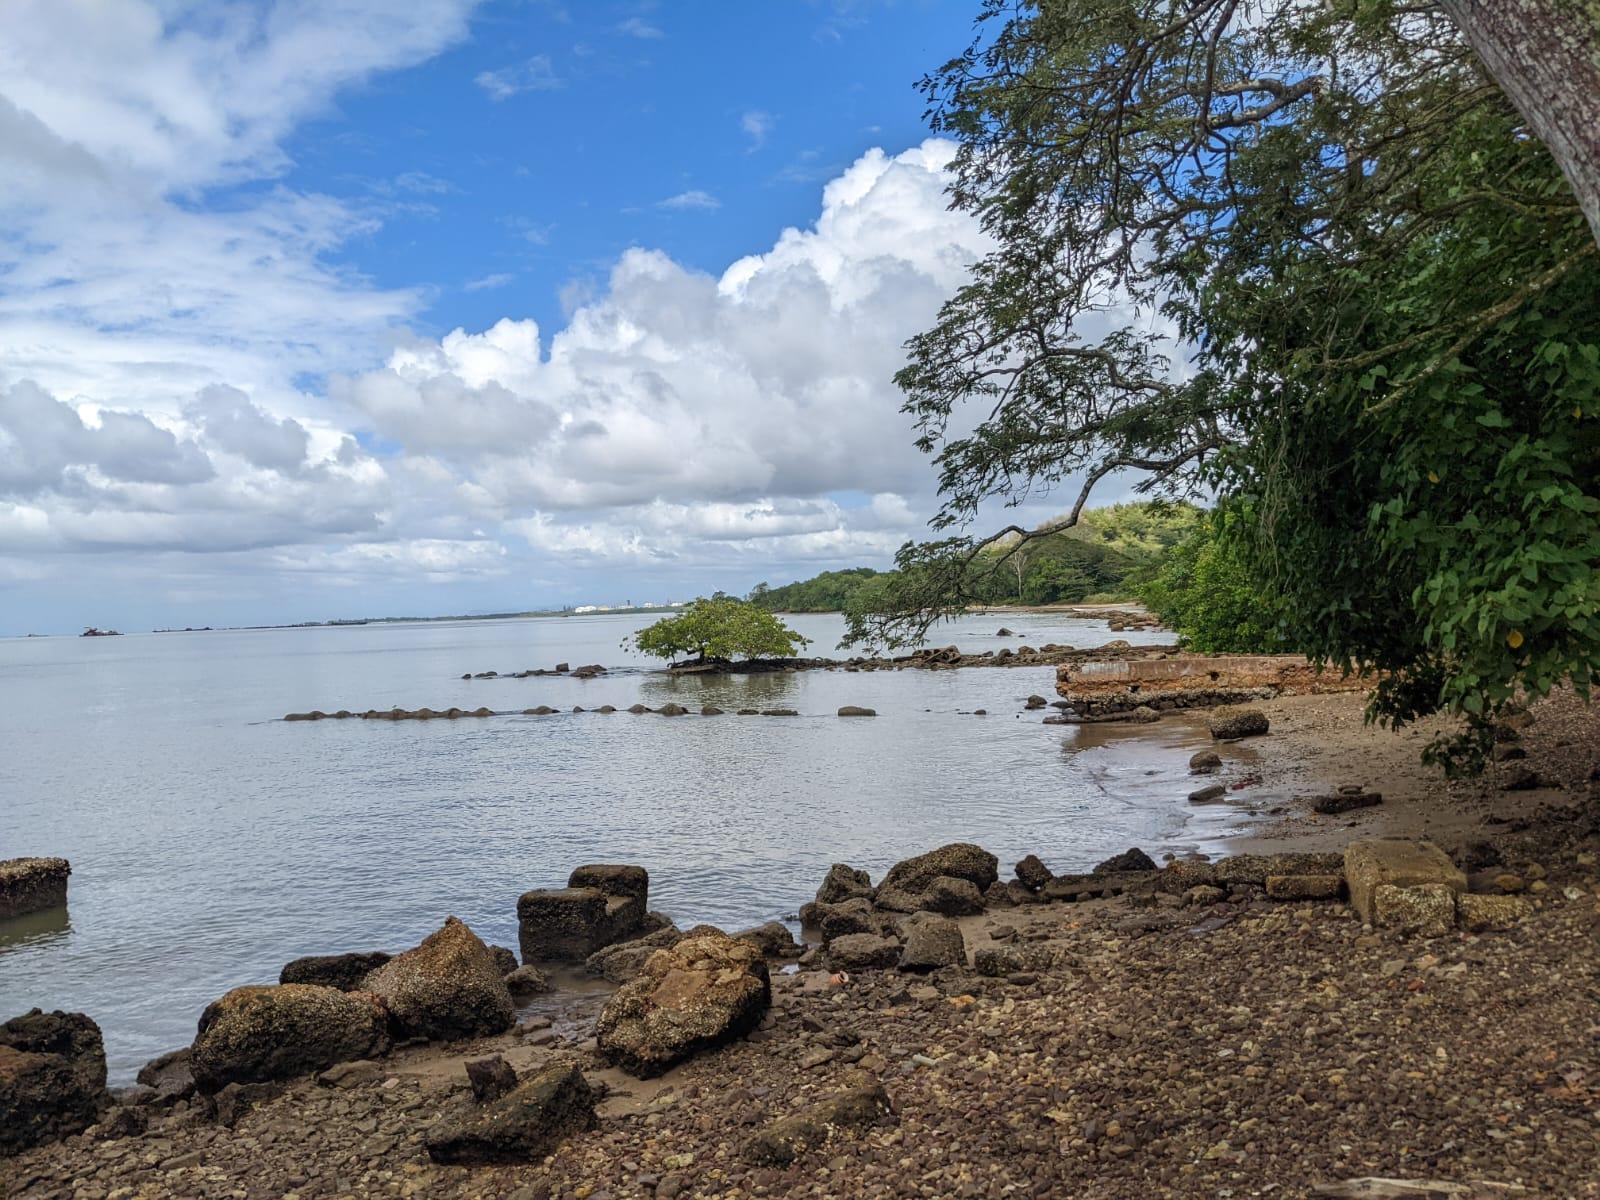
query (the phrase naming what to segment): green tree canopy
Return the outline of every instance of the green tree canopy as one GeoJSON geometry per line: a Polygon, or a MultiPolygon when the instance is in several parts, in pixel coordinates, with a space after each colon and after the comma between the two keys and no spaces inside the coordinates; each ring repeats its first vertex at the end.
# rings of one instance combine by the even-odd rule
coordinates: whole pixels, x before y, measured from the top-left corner
{"type": "Polygon", "coordinates": [[[1433,8],[1394,0],[1057,0],[1049,4],[988,0],[974,45],[924,81],[934,127],[958,141],[951,201],[979,217],[995,245],[929,330],[912,340],[899,382],[940,476],[939,541],[902,548],[894,582],[850,625],[853,639],[900,644],[972,599],[971,568],[988,545],[1025,546],[1039,531],[969,532],[987,510],[1071,483],[1074,524],[1101,479],[1132,476],[1156,496],[1218,496],[1233,515],[1219,535],[1289,641],[1332,663],[1387,672],[1372,713],[1396,723],[1443,706],[1485,719],[1520,689],[1538,695],[1565,678],[1586,689],[1600,674],[1600,263],[1583,214],[1555,163],[1449,21],[1433,8]]]}
{"type": "Polygon", "coordinates": [[[809,641],[780,621],[770,612],[750,602],[720,595],[696,599],[679,614],[661,619],[632,636],[633,647],[640,653],[669,660],[689,656],[702,661],[794,657],[809,641]]]}

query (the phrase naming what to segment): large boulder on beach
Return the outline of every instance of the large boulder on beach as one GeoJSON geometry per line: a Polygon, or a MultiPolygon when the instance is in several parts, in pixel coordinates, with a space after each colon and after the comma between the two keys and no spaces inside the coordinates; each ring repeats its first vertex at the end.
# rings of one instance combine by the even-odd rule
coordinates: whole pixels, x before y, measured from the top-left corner
{"type": "Polygon", "coordinates": [[[1029,854],[1015,864],[1014,873],[1017,880],[1030,891],[1037,892],[1053,879],[1053,874],[1037,855],[1029,854]]]}
{"type": "Polygon", "coordinates": [[[207,1007],[201,1017],[189,1060],[196,1084],[204,1092],[213,1093],[232,1083],[253,1083],[314,1073],[341,1062],[372,1057],[388,1049],[388,1012],[376,995],[314,985],[290,984],[273,986],[247,986],[234,989],[207,1007]]]}
{"type": "Polygon", "coordinates": [[[1096,875],[1157,870],[1157,864],[1143,851],[1135,847],[1104,860],[1093,868],[1091,873],[1096,875]]]}
{"type": "Polygon", "coordinates": [[[291,961],[281,969],[279,984],[309,984],[332,987],[342,991],[358,991],[369,973],[390,961],[392,956],[385,952],[369,952],[305,956],[291,961]]]}
{"type": "Polygon", "coordinates": [[[652,920],[647,912],[649,879],[646,869],[635,865],[591,864],[574,869],[565,889],[541,889],[523,893],[518,902],[520,952],[524,962],[582,962],[603,947],[637,936],[651,928],[652,920]]]}
{"type": "Polygon", "coordinates": [[[855,869],[843,863],[836,863],[831,866],[816,894],[815,899],[818,904],[829,905],[852,899],[871,896],[872,888],[870,877],[867,872],[855,869]]]}
{"type": "Polygon", "coordinates": [[[901,971],[925,972],[948,966],[964,966],[967,962],[963,936],[959,924],[949,917],[930,913],[920,913],[912,916],[903,924],[904,944],[897,965],[901,971]]]}
{"type": "Polygon", "coordinates": [[[1231,741],[1250,736],[1265,735],[1269,730],[1269,722],[1265,713],[1258,709],[1234,706],[1222,706],[1212,710],[1208,723],[1211,736],[1216,740],[1231,741]]]}
{"type": "Polygon", "coordinates": [[[771,1004],[771,984],[765,960],[759,948],[715,930],[692,931],[672,947],[658,951],[645,964],[638,977],[618,990],[602,1009],[595,1031],[599,1053],[609,1062],[642,1079],[656,1076],[689,1057],[747,1034],[759,1023],[771,1004]]]}
{"type": "Polygon", "coordinates": [[[827,962],[832,970],[843,971],[893,968],[898,963],[902,950],[901,944],[895,939],[871,933],[842,935],[827,944],[827,962]]]}
{"type": "Polygon", "coordinates": [[[864,898],[856,898],[833,904],[812,904],[803,907],[801,913],[803,925],[817,930],[825,944],[837,937],[860,933],[882,933],[890,919],[876,909],[870,901],[864,898]]]}
{"type": "Polygon", "coordinates": [[[173,1096],[187,1096],[195,1090],[195,1083],[191,1061],[191,1047],[185,1046],[178,1049],[161,1054],[144,1064],[136,1074],[136,1084],[153,1089],[158,1095],[173,1096]]]}
{"type": "Polygon", "coordinates": [[[781,921],[774,920],[733,934],[738,939],[755,944],[768,959],[798,958],[803,948],[797,943],[788,927],[781,921]]]}
{"type": "Polygon", "coordinates": [[[0,919],[7,919],[63,906],[67,903],[68,880],[71,870],[68,860],[57,857],[0,859],[0,919]]]}
{"type": "Polygon", "coordinates": [[[79,1132],[95,1122],[101,1109],[108,1101],[105,1089],[106,1063],[100,1029],[93,1020],[79,1013],[33,1011],[0,1024],[0,1159],[34,1146],[79,1132]]]}
{"type": "Polygon", "coordinates": [[[567,887],[572,888],[592,888],[610,896],[630,896],[638,900],[641,917],[648,906],[649,879],[648,870],[641,866],[626,864],[590,864],[576,867],[569,876],[567,887]]]}
{"type": "Polygon", "coordinates": [[[493,952],[460,919],[449,917],[442,928],[424,940],[418,947],[399,955],[367,977],[365,988],[381,999],[389,1011],[395,1026],[404,1036],[446,1040],[502,1033],[514,1023],[514,1003],[493,952]]]}
{"type": "Polygon", "coordinates": [[[619,985],[630,981],[636,977],[649,959],[657,950],[670,947],[686,935],[674,926],[668,926],[636,938],[603,947],[586,958],[583,963],[585,972],[619,985]]]}
{"type": "Polygon", "coordinates": [[[935,878],[943,877],[967,880],[982,892],[998,879],[998,858],[974,844],[954,843],[898,863],[888,871],[881,886],[901,889],[910,892],[923,891],[935,878]]]}
{"type": "Polygon", "coordinates": [[[574,1065],[560,1062],[547,1067],[490,1102],[441,1121],[426,1137],[427,1152],[434,1162],[454,1165],[517,1164],[536,1163],[555,1150],[565,1138],[593,1127],[597,1122],[595,1107],[598,1096],[574,1065]]]}
{"type": "Polygon", "coordinates": [[[965,879],[937,876],[915,892],[899,886],[885,884],[878,889],[874,901],[878,908],[891,912],[902,913],[929,912],[952,916],[976,915],[984,910],[983,894],[976,885],[965,879]]]}

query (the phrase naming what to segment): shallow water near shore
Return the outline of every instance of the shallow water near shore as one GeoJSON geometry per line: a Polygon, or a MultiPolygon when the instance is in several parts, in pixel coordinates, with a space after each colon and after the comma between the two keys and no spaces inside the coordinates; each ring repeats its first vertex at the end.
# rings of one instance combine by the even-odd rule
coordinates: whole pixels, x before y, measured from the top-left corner
{"type": "MultiPolygon", "coordinates": [[[[612,616],[0,641],[0,857],[61,854],[73,861],[69,911],[0,924],[0,1018],[37,1006],[86,1011],[103,1026],[113,1083],[127,1083],[144,1060],[190,1040],[201,1008],[234,985],[275,981],[281,964],[300,954],[409,947],[454,913],[488,940],[515,946],[515,898],[527,888],[562,885],[572,866],[591,861],[640,862],[652,871],[651,904],[685,925],[703,920],[734,928],[793,914],[836,860],[879,873],[897,859],[955,840],[978,841],[1008,865],[1032,851],[1058,871],[1081,869],[1134,844],[1153,854],[1211,847],[1235,818],[1227,808],[1188,806],[1187,758],[1199,742],[1193,720],[1142,726],[1047,727],[1020,707],[1030,692],[1053,697],[1053,667],[672,677],[618,647],[647,617],[612,616]],[[521,709],[546,703],[558,714],[423,722],[281,722],[286,711],[405,707],[521,709]],[[551,666],[601,662],[615,671],[590,682],[560,677],[462,681],[461,673],[551,666]],[[731,710],[715,719],[566,711],[670,702],[731,710]],[[794,718],[736,717],[740,707],[798,709],[794,718]],[[845,703],[877,708],[875,719],[838,719],[845,703]]],[[[1109,634],[1103,623],[1010,613],[968,617],[937,630],[933,641],[971,652],[1026,644],[1166,641],[1160,633],[1109,634]],[[1027,638],[994,637],[1002,622],[1027,638]]],[[[835,616],[790,618],[814,643],[809,653],[832,654],[842,625],[835,616]]]]}

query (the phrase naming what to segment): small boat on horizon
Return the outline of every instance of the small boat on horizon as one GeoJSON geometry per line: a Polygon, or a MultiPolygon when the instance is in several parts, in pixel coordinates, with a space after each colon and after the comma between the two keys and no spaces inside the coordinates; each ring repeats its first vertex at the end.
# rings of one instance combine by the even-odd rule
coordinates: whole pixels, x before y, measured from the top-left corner
{"type": "Polygon", "coordinates": [[[120,631],[110,630],[104,630],[94,627],[87,627],[80,636],[83,637],[100,637],[121,636],[120,631]]]}

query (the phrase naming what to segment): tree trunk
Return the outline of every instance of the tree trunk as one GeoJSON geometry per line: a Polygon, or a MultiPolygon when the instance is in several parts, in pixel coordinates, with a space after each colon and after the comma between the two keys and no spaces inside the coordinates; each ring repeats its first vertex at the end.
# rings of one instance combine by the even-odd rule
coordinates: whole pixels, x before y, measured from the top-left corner
{"type": "Polygon", "coordinates": [[[1600,0],[1441,0],[1441,6],[1459,27],[1491,75],[1552,154],[1575,193],[1596,240],[1600,244],[1600,0]]]}

